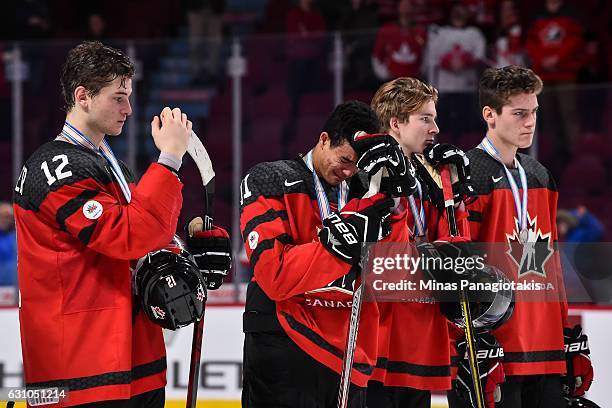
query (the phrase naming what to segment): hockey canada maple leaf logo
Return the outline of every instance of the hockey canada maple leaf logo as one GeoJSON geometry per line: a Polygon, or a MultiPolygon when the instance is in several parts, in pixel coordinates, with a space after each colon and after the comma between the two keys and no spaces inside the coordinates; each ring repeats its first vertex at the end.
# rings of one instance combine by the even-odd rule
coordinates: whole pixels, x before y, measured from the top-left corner
{"type": "Polygon", "coordinates": [[[535,274],[539,276],[546,277],[545,264],[554,251],[551,247],[551,232],[543,234],[537,225],[537,216],[532,219],[527,213],[528,226],[527,231],[527,240],[523,243],[520,238],[520,230],[517,219],[515,217],[515,227],[512,234],[505,234],[509,245],[506,252],[519,268],[518,273],[518,279],[529,274],[535,274]]]}

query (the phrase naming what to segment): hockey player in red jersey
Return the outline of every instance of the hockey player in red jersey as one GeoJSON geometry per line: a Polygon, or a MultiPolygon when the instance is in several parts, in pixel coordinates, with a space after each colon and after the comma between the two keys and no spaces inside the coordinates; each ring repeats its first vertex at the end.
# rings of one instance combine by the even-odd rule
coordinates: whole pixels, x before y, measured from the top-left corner
{"type": "MultiPolygon", "coordinates": [[[[516,65],[502,68],[486,70],[481,78],[479,92],[482,115],[487,125],[487,134],[480,145],[468,152],[477,199],[467,207],[472,239],[477,242],[501,243],[510,246],[538,242],[537,250],[551,251],[557,241],[556,216],[558,195],[555,183],[549,171],[532,157],[516,151],[521,148],[527,148],[532,144],[538,109],[538,95],[542,88],[542,80],[530,70],[516,65]]],[[[564,353],[564,330],[566,345],[587,340],[579,328],[570,329],[567,324],[567,306],[562,296],[556,301],[522,301],[518,292],[514,313],[508,321],[493,333],[504,348],[504,367],[507,377],[501,388],[501,400],[495,407],[563,407],[562,376],[566,371],[566,359],[573,375],[568,379],[571,395],[582,395],[590,385],[593,375],[587,350],[582,353],[564,353]]],[[[537,280],[547,279],[555,283],[559,291],[563,291],[563,282],[554,256],[536,258],[541,260],[541,264],[518,270],[518,265],[523,265],[520,259],[515,259],[515,266],[511,269],[504,263],[515,281],[525,278],[537,280]]],[[[450,393],[449,402],[451,407],[471,406],[450,393]]],[[[509,250],[509,257],[515,253],[509,250]]]]}
{"type": "Polygon", "coordinates": [[[63,388],[65,400],[47,406],[128,407],[163,408],[166,364],[162,329],[147,319],[143,312],[133,316],[133,296],[130,262],[167,245],[174,235],[182,202],[182,185],[177,175],[191,132],[191,123],[179,109],[165,108],[150,124],[154,143],[161,152],[157,162],[150,165],[138,184],[126,166],[116,159],[104,136],[119,136],[127,118],[132,112],[129,100],[134,66],[123,53],[98,42],[85,42],[72,49],[63,67],[61,81],[67,114],[61,133],[52,141],[44,144],[26,161],[15,187],[14,202],[19,263],[18,268],[21,296],[20,323],[25,383],[28,388],[63,388]]]}
{"type": "MultiPolygon", "coordinates": [[[[406,229],[401,227],[404,214],[391,214],[393,200],[380,193],[368,198],[349,198],[351,194],[360,197],[366,187],[357,167],[357,163],[385,161],[390,154],[397,159],[392,161],[403,168],[396,174],[406,173],[405,161],[398,144],[382,135],[380,139],[384,147],[379,153],[365,150],[359,154],[350,143],[358,132],[376,133],[379,127],[377,117],[370,107],[360,102],[346,102],[337,107],[326,122],[315,146],[307,155],[293,159],[258,164],[248,171],[241,184],[241,229],[248,257],[254,269],[254,276],[248,287],[244,320],[245,342],[242,405],[250,408],[287,406],[296,407],[336,407],[351,303],[360,256],[362,242],[377,242],[390,234],[399,241],[407,239],[406,229]]],[[[377,351],[378,308],[375,303],[365,303],[361,312],[360,330],[355,353],[349,402],[350,407],[365,407],[365,387],[374,367],[377,351]]],[[[387,170],[397,171],[388,159],[387,170]]]]}
{"type": "MultiPolygon", "coordinates": [[[[451,386],[451,357],[448,348],[448,338],[447,320],[441,313],[438,304],[413,302],[379,303],[381,322],[379,330],[378,361],[368,388],[368,405],[378,407],[430,407],[432,390],[448,390],[451,386]],[[408,332],[420,334],[412,337],[408,332]]],[[[426,157],[437,165],[442,162],[455,165],[459,171],[466,172],[466,177],[454,186],[457,203],[461,202],[469,192],[467,161],[463,152],[451,145],[435,144],[439,129],[436,123],[436,106],[438,94],[435,88],[414,78],[402,77],[383,84],[374,96],[371,105],[381,121],[382,130],[395,138],[400,144],[405,155],[411,158],[411,162],[418,170],[419,187],[417,193],[408,199],[407,225],[410,242],[433,241],[437,239],[448,240],[449,232],[444,213],[438,210],[443,206],[441,192],[413,154],[422,154],[426,148],[431,154],[426,157]]],[[[469,235],[465,213],[458,210],[458,220],[462,235],[469,235]]]]}

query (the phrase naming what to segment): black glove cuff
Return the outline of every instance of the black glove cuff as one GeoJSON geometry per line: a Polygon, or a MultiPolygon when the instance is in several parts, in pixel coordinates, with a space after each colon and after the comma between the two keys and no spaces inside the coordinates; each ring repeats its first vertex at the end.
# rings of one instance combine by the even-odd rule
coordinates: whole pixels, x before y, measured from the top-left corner
{"type": "Polygon", "coordinates": [[[564,347],[566,355],[583,354],[590,354],[590,351],[588,341],[588,337],[583,333],[580,325],[577,325],[573,328],[564,328],[564,347]]]}
{"type": "Polygon", "coordinates": [[[388,177],[384,177],[381,181],[380,191],[392,197],[407,197],[412,195],[417,192],[417,185],[416,181],[413,177],[401,176],[390,176],[388,177]]]}

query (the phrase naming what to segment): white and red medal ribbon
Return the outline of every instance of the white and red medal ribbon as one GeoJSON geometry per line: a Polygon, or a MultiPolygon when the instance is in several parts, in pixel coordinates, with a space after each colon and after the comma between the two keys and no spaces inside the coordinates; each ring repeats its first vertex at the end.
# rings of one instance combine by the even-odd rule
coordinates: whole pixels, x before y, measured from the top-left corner
{"type": "Polygon", "coordinates": [[[66,120],[60,135],[61,139],[69,142],[92,150],[102,155],[109,163],[111,167],[111,170],[117,181],[128,203],[131,201],[131,192],[128,183],[114,154],[107,142],[103,139],[99,148],[86,136],[68,122],[66,120]]]}
{"type": "Polygon", "coordinates": [[[515,156],[514,163],[518,170],[522,191],[522,199],[517,185],[510,171],[503,162],[499,153],[487,135],[478,146],[502,165],[505,171],[511,190],[514,200],[515,206],[517,213],[519,226],[520,230],[519,237],[524,244],[527,240],[527,224],[528,188],[527,177],[524,169],[515,156]]]}
{"type": "Polygon", "coordinates": [[[422,188],[420,183],[417,179],[417,188],[420,200],[420,209],[417,205],[414,195],[409,195],[408,199],[410,210],[413,216],[416,237],[421,237],[425,236],[426,229],[425,214],[423,204],[423,199],[422,188]]]}
{"type": "MultiPolygon", "coordinates": [[[[331,209],[323,187],[317,174],[314,168],[312,156],[312,150],[308,152],[306,159],[306,165],[313,174],[313,178],[317,200],[321,218],[322,221],[331,214],[331,209]]],[[[338,187],[338,212],[346,204],[348,197],[348,184],[343,180],[338,187]]]]}

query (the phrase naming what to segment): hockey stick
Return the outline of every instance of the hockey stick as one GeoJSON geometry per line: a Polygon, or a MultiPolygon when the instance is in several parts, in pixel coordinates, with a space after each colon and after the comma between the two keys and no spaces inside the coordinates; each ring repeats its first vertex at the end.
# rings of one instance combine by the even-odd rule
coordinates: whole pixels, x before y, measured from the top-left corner
{"type": "MultiPolygon", "coordinates": [[[[338,402],[338,408],[346,408],[348,403],[348,398],[351,381],[351,375],[358,333],[364,284],[363,279],[358,288],[354,290],[352,301],[350,318],[346,344],[344,352],[338,402]]],[[[356,274],[355,281],[360,275],[356,274]]]]}
{"type": "MultiPolygon", "coordinates": [[[[194,161],[200,173],[205,191],[204,202],[205,207],[203,225],[203,230],[208,230],[212,229],[213,213],[212,202],[214,195],[214,182],[215,175],[209,155],[202,143],[196,134],[192,131],[188,146],[187,151],[194,161]]],[[[190,367],[186,408],[195,408],[197,403],[197,396],[199,381],[201,353],[204,323],[204,311],[202,316],[194,325],[192,341],[190,367]]]]}
{"type": "MultiPolygon", "coordinates": [[[[361,281],[359,287],[354,290],[353,294],[349,324],[345,349],[343,356],[342,370],[340,384],[338,399],[338,408],[346,408],[348,403],[348,398],[351,381],[351,377],[359,326],[361,309],[363,300],[364,280],[364,274],[361,272],[361,281]]],[[[363,198],[372,196],[379,192],[383,173],[386,173],[386,169],[382,168],[370,180],[368,191],[363,198]]],[[[355,283],[359,277],[360,273],[356,271],[355,283]]],[[[366,243],[362,243],[362,249],[365,247],[366,243]]]]}
{"type": "MultiPolygon", "coordinates": [[[[480,376],[475,346],[475,341],[473,327],[473,323],[468,298],[466,293],[463,289],[461,292],[461,305],[465,328],[466,343],[468,350],[469,361],[476,399],[477,408],[485,408],[484,397],[480,381],[480,376]]],[[[444,200],[444,204],[447,216],[449,227],[450,236],[459,236],[454,209],[454,201],[450,173],[448,165],[444,165],[439,168],[442,185],[444,200]]]]}

